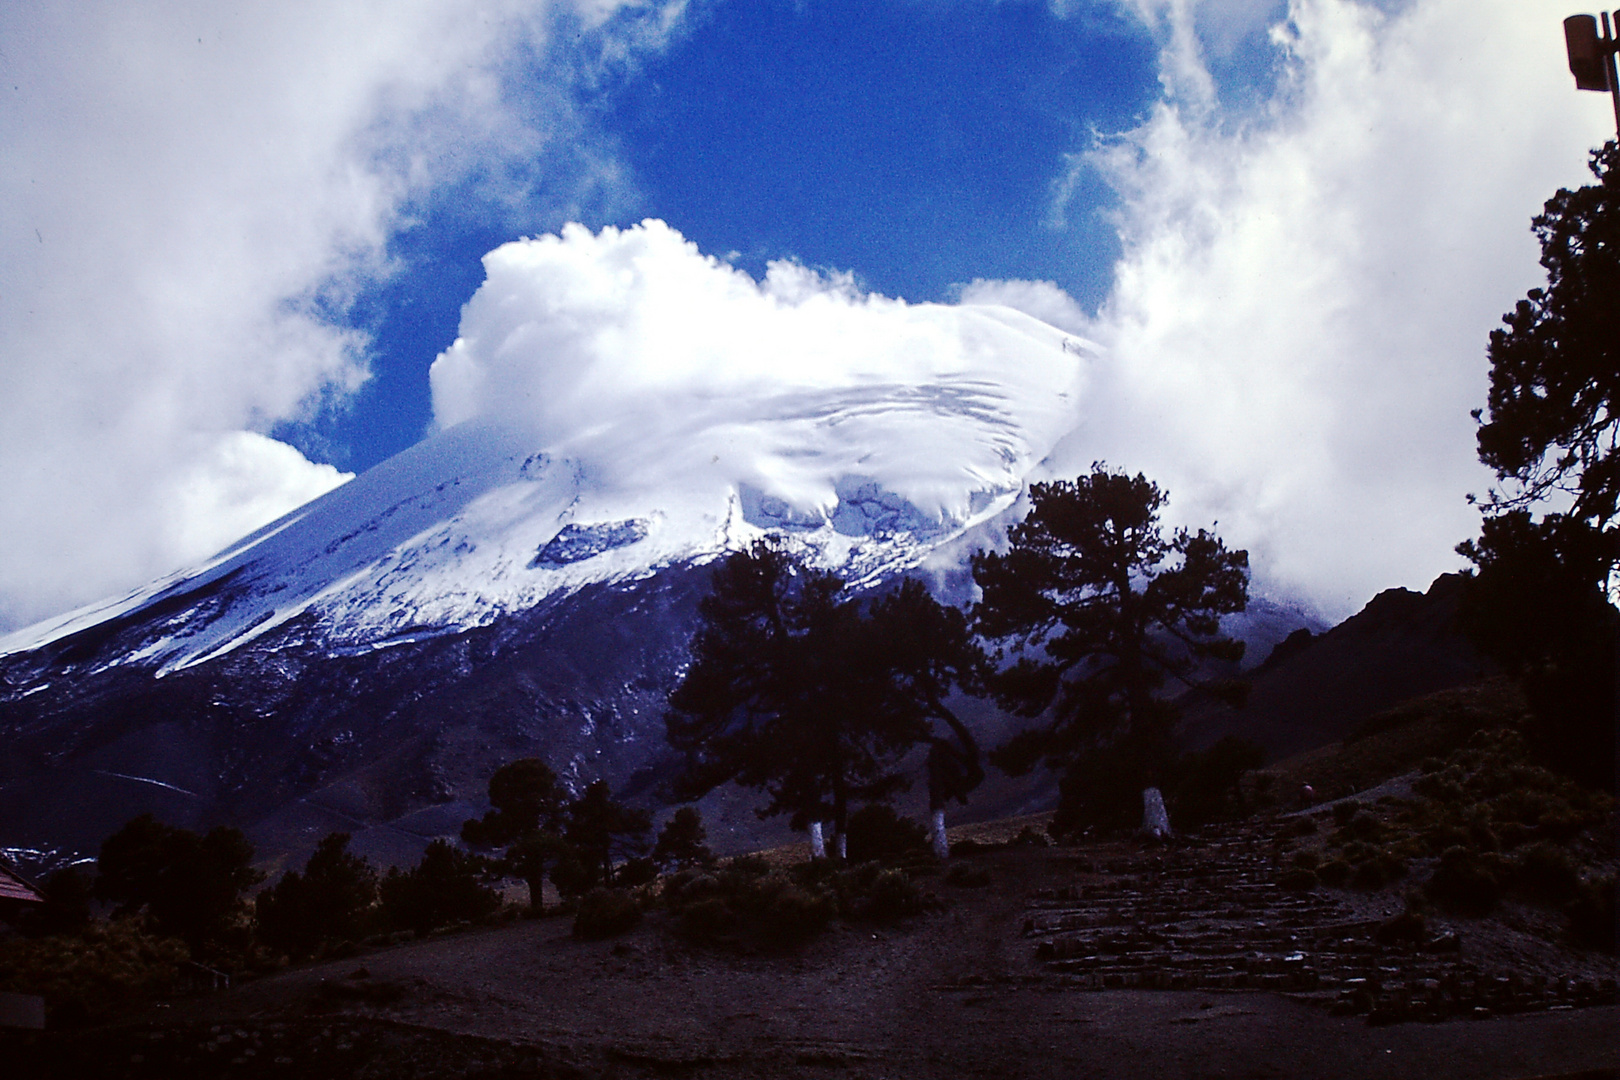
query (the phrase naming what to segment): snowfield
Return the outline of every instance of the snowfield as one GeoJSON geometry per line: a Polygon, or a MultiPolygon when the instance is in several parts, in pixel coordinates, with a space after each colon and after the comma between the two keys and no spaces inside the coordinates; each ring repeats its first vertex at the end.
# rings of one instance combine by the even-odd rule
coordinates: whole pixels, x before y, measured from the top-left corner
{"type": "MultiPolygon", "coordinates": [[[[704,400],[686,394],[662,406],[655,395],[630,396],[618,414],[584,416],[588,424],[528,423],[521,412],[482,409],[233,545],[196,569],[0,638],[0,655],[34,650],[116,618],[135,615],[155,623],[143,646],[102,664],[138,663],[166,674],[229,653],[302,615],[313,615],[321,645],[330,652],[361,652],[476,627],[587,584],[645,577],[670,564],[706,561],[769,533],[784,534],[813,561],[861,584],[912,566],[1013,506],[1028,479],[1079,415],[1083,358],[1093,347],[1008,307],[923,305],[905,308],[916,378],[895,380],[892,365],[879,376],[844,367],[835,381],[742,383],[704,400]]],[[[459,367],[471,371],[479,343],[463,337],[435,365],[435,389],[459,367]]],[[[493,266],[488,290],[503,280],[493,266]]]]}

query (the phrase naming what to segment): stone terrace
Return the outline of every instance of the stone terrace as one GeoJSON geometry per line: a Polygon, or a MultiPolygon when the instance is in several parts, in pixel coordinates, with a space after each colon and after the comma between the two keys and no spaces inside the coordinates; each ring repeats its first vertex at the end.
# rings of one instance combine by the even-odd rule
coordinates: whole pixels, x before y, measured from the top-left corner
{"type": "Polygon", "coordinates": [[[1374,1023],[1574,1007],[1615,1002],[1615,982],[1483,971],[1465,959],[1456,933],[1430,934],[1421,920],[1403,916],[1386,920],[1362,918],[1334,890],[1288,891],[1278,884],[1280,872],[1269,840],[1253,822],[1209,829],[1164,847],[1073,860],[1074,884],[1037,891],[1028,899],[1024,931],[1056,981],[1078,989],[1130,988],[1183,990],[1262,989],[1290,992],[1342,1014],[1364,1014],[1374,1023]]]}

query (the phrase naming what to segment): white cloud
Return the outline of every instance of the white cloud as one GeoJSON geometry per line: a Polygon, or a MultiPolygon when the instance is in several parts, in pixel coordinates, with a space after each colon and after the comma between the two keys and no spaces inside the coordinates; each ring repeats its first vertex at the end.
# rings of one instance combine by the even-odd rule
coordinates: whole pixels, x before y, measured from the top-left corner
{"type": "Polygon", "coordinates": [[[824,275],[790,262],[772,262],[764,281],[706,255],[661,221],[625,229],[567,226],[559,234],[505,245],[485,257],[486,281],[464,309],[459,339],[432,366],[435,419],[444,428],[480,417],[523,427],[549,454],[589,471],[588,484],[597,510],[620,497],[629,516],[690,505],[711,516],[744,487],[791,508],[796,521],[821,521],[864,480],[903,499],[930,521],[960,524],[996,499],[1015,496],[1021,478],[1072,424],[1079,397],[1078,361],[1059,331],[1002,308],[913,304],[860,292],[849,275],[824,275]]]}
{"type": "MultiPolygon", "coordinates": [[[[1109,299],[1086,331],[1111,352],[1095,364],[1084,423],[1065,445],[1061,467],[1071,475],[1097,457],[1148,474],[1171,491],[1175,515],[1197,525],[1219,519],[1222,534],[1249,549],[1262,586],[1312,599],[1331,615],[1348,614],[1382,587],[1424,587],[1435,574],[1461,566],[1451,547],[1478,530],[1464,497],[1490,481],[1475,459],[1471,410],[1485,401],[1487,334],[1520,295],[1542,278],[1528,221],[1557,187],[1584,183],[1586,151],[1612,132],[1607,100],[1575,92],[1562,55],[1561,5],[1523,0],[1416,0],[1391,12],[1347,0],[1295,0],[1272,40],[1288,66],[1278,94],[1261,117],[1224,115],[1205,89],[1191,32],[1198,4],[1139,1],[1136,9],[1165,20],[1165,97],[1142,126],[1076,160],[1075,169],[1100,168],[1122,196],[1119,224],[1124,250],[1109,299]]],[[[1050,295],[1024,310],[1055,310],[1050,295]]]]}
{"type": "MultiPolygon", "coordinates": [[[[533,57],[559,12],[597,30],[603,53],[626,49],[610,21],[619,0],[513,0],[471,8],[443,0],[358,2],[227,5],[198,2],[11,4],[0,12],[0,459],[0,628],[143,582],[206,554],[229,533],[281,512],[339,479],[334,470],[240,433],[301,417],[367,379],[366,340],[332,322],[359,283],[385,273],[385,241],[412,198],[494,163],[517,163],[514,185],[560,138],[575,155],[578,128],[564,87],[508,99],[504,71],[533,57]]],[[[630,3],[624,38],[643,45],[665,32],[681,4],[630,3]]],[[[587,183],[618,184],[609,160],[587,183]]]]}

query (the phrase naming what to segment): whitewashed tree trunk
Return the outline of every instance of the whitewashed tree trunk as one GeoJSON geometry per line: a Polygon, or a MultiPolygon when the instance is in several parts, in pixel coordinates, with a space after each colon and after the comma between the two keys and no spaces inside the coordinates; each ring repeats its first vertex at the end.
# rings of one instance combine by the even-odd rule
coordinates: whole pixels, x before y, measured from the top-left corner
{"type": "Polygon", "coordinates": [[[932,822],[932,845],[935,856],[942,860],[949,859],[949,845],[946,830],[944,809],[940,808],[933,811],[932,822]]]}
{"type": "Polygon", "coordinates": [[[836,837],[836,846],[838,858],[841,862],[847,862],[847,833],[839,832],[836,837]]]}
{"type": "Polygon", "coordinates": [[[819,821],[810,822],[810,845],[812,858],[818,860],[826,858],[826,848],[823,831],[823,823],[819,821]]]}
{"type": "Polygon", "coordinates": [[[1150,835],[1168,839],[1172,834],[1162,794],[1158,788],[1151,787],[1144,790],[1143,795],[1144,813],[1143,830],[1150,835]]]}

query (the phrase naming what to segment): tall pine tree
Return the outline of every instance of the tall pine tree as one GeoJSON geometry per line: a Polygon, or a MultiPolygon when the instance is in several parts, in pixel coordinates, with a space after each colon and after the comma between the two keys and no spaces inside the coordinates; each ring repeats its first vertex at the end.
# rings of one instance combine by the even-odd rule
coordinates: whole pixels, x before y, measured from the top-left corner
{"type": "Polygon", "coordinates": [[[991,680],[998,701],[1018,714],[1044,720],[997,750],[992,760],[1015,775],[1043,761],[1063,775],[1057,829],[1093,822],[1122,823],[1132,811],[1138,790],[1157,782],[1171,759],[1176,710],[1164,693],[1170,679],[1236,696],[1238,685],[1202,680],[1197,672],[1206,661],[1238,662],[1244,645],[1221,634],[1219,617],[1244,610],[1247,603],[1248,553],[1229,550],[1208,530],[1165,532],[1158,518],[1168,497],[1149,480],[1094,465],[1091,474],[1074,480],[1031,485],[1029,516],[1008,531],[1009,551],[976,555],[972,570],[984,596],[973,612],[977,628],[1015,660],[991,680]]]}

